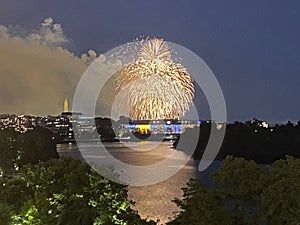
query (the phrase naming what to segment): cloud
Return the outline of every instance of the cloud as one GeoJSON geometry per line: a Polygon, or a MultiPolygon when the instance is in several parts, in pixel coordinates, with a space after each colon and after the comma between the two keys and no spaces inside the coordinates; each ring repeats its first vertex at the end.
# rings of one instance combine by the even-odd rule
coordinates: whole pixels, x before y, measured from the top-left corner
{"type": "Polygon", "coordinates": [[[81,55],[81,59],[83,60],[86,65],[90,65],[93,61],[94,62],[97,57],[97,53],[93,50],[89,50],[88,53],[85,53],[81,55]]]}
{"type": "Polygon", "coordinates": [[[18,26],[8,26],[0,25],[0,113],[32,114],[36,115],[59,114],[62,110],[62,102],[66,96],[71,102],[78,82],[87,67],[83,60],[75,56],[67,50],[61,47],[67,40],[60,25],[53,22],[53,18],[48,18],[43,21],[40,29],[36,32],[24,35],[24,32],[18,26]],[[18,30],[23,32],[18,35],[18,30]]]}
{"type": "Polygon", "coordinates": [[[5,26],[4,25],[0,25],[0,39],[8,39],[10,36],[8,30],[9,29],[5,26]]]}
{"type": "Polygon", "coordinates": [[[69,42],[69,41],[64,34],[62,28],[60,24],[54,22],[53,18],[49,17],[44,20],[41,24],[41,25],[40,29],[36,32],[29,34],[27,37],[28,40],[51,46],[51,47],[55,46],[55,47],[64,45],[65,44],[69,42]]]}

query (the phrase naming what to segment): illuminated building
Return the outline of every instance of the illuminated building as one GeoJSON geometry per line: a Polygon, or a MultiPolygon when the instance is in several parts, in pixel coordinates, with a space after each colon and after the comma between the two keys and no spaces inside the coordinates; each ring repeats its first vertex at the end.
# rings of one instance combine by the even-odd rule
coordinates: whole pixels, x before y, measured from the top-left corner
{"type": "Polygon", "coordinates": [[[149,134],[151,132],[150,125],[151,124],[137,124],[137,128],[136,128],[139,133],[144,134],[149,134]]]}
{"type": "Polygon", "coordinates": [[[201,122],[200,121],[196,121],[182,120],[184,121],[173,119],[167,119],[165,120],[134,120],[132,121],[128,124],[123,124],[123,127],[130,130],[132,132],[138,132],[142,134],[180,134],[184,132],[187,128],[190,128],[199,127],[201,122]]]}

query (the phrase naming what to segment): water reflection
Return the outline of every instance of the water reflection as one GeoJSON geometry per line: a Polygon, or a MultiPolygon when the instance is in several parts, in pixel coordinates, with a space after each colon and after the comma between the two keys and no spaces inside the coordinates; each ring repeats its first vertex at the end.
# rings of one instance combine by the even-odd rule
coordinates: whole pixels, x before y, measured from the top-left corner
{"type": "MultiPolygon", "coordinates": [[[[194,160],[190,160],[178,173],[168,179],[156,184],[145,186],[128,186],[129,198],[136,202],[134,207],[143,218],[150,218],[155,220],[159,220],[162,225],[173,218],[173,212],[180,210],[172,201],[175,197],[179,198],[182,197],[182,193],[181,188],[184,187],[187,182],[191,177],[195,177],[194,160]]],[[[169,142],[160,142],[160,143],[149,141],[140,141],[142,142],[112,143],[104,143],[106,147],[114,157],[116,157],[124,162],[139,166],[155,164],[155,163],[164,159],[174,153],[182,154],[171,148],[173,143],[169,142]]],[[[67,143],[63,144],[58,144],[57,149],[60,156],[71,157],[77,159],[83,160],[83,158],[75,143],[70,144],[67,143]]],[[[98,143],[85,143],[87,149],[92,149],[98,143]]]]}

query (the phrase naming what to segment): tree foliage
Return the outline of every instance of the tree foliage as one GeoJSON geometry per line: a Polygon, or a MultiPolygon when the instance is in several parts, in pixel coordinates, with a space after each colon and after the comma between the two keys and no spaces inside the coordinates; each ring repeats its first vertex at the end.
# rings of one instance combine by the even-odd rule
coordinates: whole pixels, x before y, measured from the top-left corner
{"type": "Polygon", "coordinates": [[[127,191],[125,186],[114,183],[102,177],[93,170],[88,165],[69,158],[62,158],[60,159],[54,159],[39,163],[35,165],[27,165],[22,171],[20,176],[8,179],[2,178],[2,185],[0,188],[0,210],[3,210],[2,204],[12,209],[13,215],[13,220],[15,224],[42,225],[102,225],[100,224],[111,225],[119,224],[126,225],[131,225],[154,224],[151,222],[147,222],[140,219],[136,212],[130,208],[132,203],[127,197],[127,191]]]}
{"type": "Polygon", "coordinates": [[[188,184],[187,188],[183,188],[184,196],[182,200],[175,200],[182,210],[174,221],[167,223],[170,225],[197,225],[201,224],[220,225],[255,225],[259,224],[268,225],[295,225],[300,224],[300,159],[287,156],[287,159],[278,160],[270,166],[262,168],[252,161],[248,161],[242,158],[227,157],[218,172],[212,176],[215,185],[211,188],[204,187],[199,180],[191,180],[188,184]]]}
{"type": "Polygon", "coordinates": [[[15,131],[10,129],[0,130],[0,172],[6,175],[10,175],[16,173],[25,165],[29,163],[37,163],[40,161],[45,161],[51,158],[58,158],[58,154],[56,150],[56,145],[51,131],[45,128],[39,127],[35,127],[34,129],[26,133],[19,133],[15,131]]]}
{"type": "Polygon", "coordinates": [[[19,140],[20,137],[17,132],[14,131],[10,129],[6,129],[8,130],[0,130],[0,171],[1,173],[10,172],[14,170],[17,166],[18,156],[20,147],[19,140]]]}

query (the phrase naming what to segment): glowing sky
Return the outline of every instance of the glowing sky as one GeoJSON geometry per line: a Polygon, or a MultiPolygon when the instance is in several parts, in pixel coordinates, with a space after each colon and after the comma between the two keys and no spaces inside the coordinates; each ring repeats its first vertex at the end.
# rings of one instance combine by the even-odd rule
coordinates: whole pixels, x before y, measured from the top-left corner
{"type": "MultiPolygon", "coordinates": [[[[45,74],[46,80],[38,76],[37,72],[24,72],[21,77],[18,69],[30,66],[30,62],[25,60],[25,65],[20,58],[30,55],[33,48],[27,47],[25,42],[21,44],[28,54],[19,53],[7,55],[2,52],[5,46],[7,52],[12,52],[16,44],[9,49],[9,45],[1,44],[0,65],[15,65],[14,73],[10,75],[11,79],[17,80],[15,85],[7,76],[9,70],[0,69],[1,86],[0,93],[1,113],[8,111],[17,113],[23,111],[29,112],[32,105],[21,93],[25,93],[24,86],[17,81],[21,78],[34,86],[34,81],[43,80],[49,82],[48,89],[43,90],[48,96],[51,92],[50,84],[57,98],[49,103],[49,107],[37,107],[32,113],[48,114],[48,109],[52,113],[59,113],[62,106],[62,99],[60,105],[54,108],[63,94],[72,95],[72,88],[62,91],[60,86],[65,86],[73,77],[66,76],[66,70],[59,66],[64,62],[68,62],[70,72],[74,70],[75,81],[85,68],[83,64],[77,68],[73,66],[72,53],[79,57],[90,49],[94,50],[98,53],[104,52],[116,46],[133,40],[139,35],[162,37],[168,41],[177,43],[190,49],[202,57],[214,72],[223,90],[227,105],[229,121],[246,120],[255,117],[273,122],[283,122],[287,120],[297,121],[300,117],[300,95],[298,90],[300,81],[300,2],[296,0],[279,1],[267,0],[189,1],[165,1],[153,0],[149,1],[123,0],[102,1],[96,0],[66,0],[62,1],[56,0],[49,1],[31,0],[22,1],[14,0],[0,0],[0,23],[13,33],[28,39],[30,35],[36,42],[36,38],[55,40],[53,44],[63,45],[68,52],[55,52],[35,46],[38,57],[46,68],[51,67],[45,74]],[[60,24],[51,28],[51,34],[47,29],[42,30],[40,25],[44,19],[50,17],[54,19],[54,24],[60,24]],[[45,56],[43,52],[48,52],[50,59],[45,56]],[[53,59],[61,59],[58,63],[53,59]]],[[[203,117],[207,116],[203,98],[199,97],[196,101],[201,105],[203,117]]],[[[0,28],[0,37],[5,34],[4,27],[0,28]]],[[[38,103],[43,101],[36,96],[34,102],[38,103]]],[[[30,42],[27,46],[34,44],[30,42]]]]}

